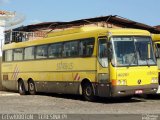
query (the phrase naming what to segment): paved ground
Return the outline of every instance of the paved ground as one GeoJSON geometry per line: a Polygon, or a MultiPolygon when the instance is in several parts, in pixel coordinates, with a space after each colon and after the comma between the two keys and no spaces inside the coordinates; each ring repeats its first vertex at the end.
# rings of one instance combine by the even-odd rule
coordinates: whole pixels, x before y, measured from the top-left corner
{"type": "Polygon", "coordinates": [[[91,102],[83,101],[83,100],[81,96],[71,95],[48,94],[41,94],[33,96],[29,95],[24,96],[20,96],[18,93],[6,92],[0,92],[0,113],[69,113],[73,114],[71,113],[77,114],[75,113],[96,114],[94,113],[104,114],[108,113],[109,114],[119,113],[120,114],[135,114],[152,113],[159,114],[160,112],[160,97],[154,97],[149,99],[139,98],[133,98],[130,100],[110,99],[101,98],[95,102],[91,102]]]}
{"type": "Polygon", "coordinates": [[[144,114],[160,114],[160,96],[156,97],[158,96],[149,99],[139,98],[134,97],[134,98],[130,100],[110,99],[106,99],[102,98],[100,99],[95,102],[91,102],[83,101],[82,97],[80,96],[70,95],[50,94],[41,94],[33,96],[29,95],[24,96],[20,96],[18,93],[6,92],[0,92],[0,113],[3,114],[13,113],[24,114],[144,114]]]}

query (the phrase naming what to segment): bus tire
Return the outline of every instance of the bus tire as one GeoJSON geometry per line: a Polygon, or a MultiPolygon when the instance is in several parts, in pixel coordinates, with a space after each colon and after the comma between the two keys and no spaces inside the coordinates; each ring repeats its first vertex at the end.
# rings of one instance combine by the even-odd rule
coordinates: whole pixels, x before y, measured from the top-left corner
{"type": "Polygon", "coordinates": [[[26,91],[25,86],[23,81],[21,80],[22,81],[18,81],[18,90],[20,95],[26,95],[26,91]]]}
{"type": "Polygon", "coordinates": [[[85,83],[82,87],[82,94],[85,100],[90,101],[95,101],[95,98],[93,88],[91,84],[92,83],[85,83]]]}
{"type": "Polygon", "coordinates": [[[28,83],[28,90],[30,95],[35,95],[36,94],[36,90],[34,81],[33,80],[29,80],[28,83]]]}

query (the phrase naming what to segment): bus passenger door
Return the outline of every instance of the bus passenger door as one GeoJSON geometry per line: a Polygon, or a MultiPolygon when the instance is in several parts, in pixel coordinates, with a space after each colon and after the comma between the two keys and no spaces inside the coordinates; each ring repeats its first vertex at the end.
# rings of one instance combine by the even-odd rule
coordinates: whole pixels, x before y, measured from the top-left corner
{"type": "Polygon", "coordinates": [[[155,55],[157,60],[158,70],[158,76],[159,86],[157,92],[159,95],[160,91],[160,42],[156,42],[154,43],[155,47],[154,45],[155,49],[155,55]]]}
{"type": "Polygon", "coordinates": [[[99,38],[98,42],[97,61],[97,83],[98,83],[96,91],[96,95],[103,97],[109,97],[110,95],[110,87],[109,76],[108,57],[108,51],[107,38],[99,38]]]}
{"type": "Polygon", "coordinates": [[[156,42],[158,43],[155,43],[155,50],[157,62],[158,68],[160,71],[160,42],[156,42]]]}

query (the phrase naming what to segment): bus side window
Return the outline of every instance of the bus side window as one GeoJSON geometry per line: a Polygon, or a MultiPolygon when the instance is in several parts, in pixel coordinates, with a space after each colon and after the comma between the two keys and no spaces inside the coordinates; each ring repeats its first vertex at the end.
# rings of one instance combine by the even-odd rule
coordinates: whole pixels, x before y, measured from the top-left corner
{"type": "Polygon", "coordinates": [[[48,52],[49,58],[60,58],[61,57],[62,49],[62,43],[58,43],[56,44],[51,44],[48,49],[48,52]]]}
{"type": "Polygon", "coordinates": [[[42,46],[37,46],[36,53],[36,59],[40,59],[47,58],[48,54],[47,56],[47,47],[48,49],[47,45],[40,45],[42,46]]]}
{"type": "Polygon", "coordinates": [[[78,56],[78,41],[70,41],[72,42],[68,42],[64,43],[63,56],[64,57],[73,57],[78,56]]]}
{"type": "Polygon", "coordinates": [[[78,41],[75,41],[70,43],[71,47],[70,49],[71,53],[71,55],[72,57],[77,56],[78,56],[78,41]]]}
{"type": "Polygon", "coordinates": [[[70,55],[70,48],[69,50],[70,46],[69,42],[64,43],[64,44],[63,48],[64,46],[63,51],[63,57],[69,57],[70,55]]]}
{"type": "Polygon", "coordinates": [[[13,51],[14,50],[6,50],[8,51],[4,51],[4,56],[3,54],[4,58],[4,62],[5,61],[7,62],[12,61],[13,57],[13,53],[12,55],[13,51]]]}
{"type": "Polygon", "coordinates": [[[80,46],[79,50],[80,48],[79,52],[80,51],[79,55],[80,53],[80,56],[91,56],[93,54],[94,44],[94,39],[93,38],[89,38],[81,41],[80,40],[80,45],[78,46],[80,46]]]}
{"type": "Polygon", "coordinates": [[[26,60],[30,60],[34,59],[34,52],[35,54],[34,49],[35,51],[34,47],[27,47],[26,49],[25,47],[24,54],[24,59],[26,60]]]}
{"type": "Polygon", "coordinates": [[[108,54],[107,50],[107,46],[106,39],[100,39],[99,42],[99,50],[98,48],[99,52],[98,51],[99,55],[98,54],[100,64],[104,67],[108,67],[108,57],[107,52],[108,54]]]}
{"type": "Polygon", "coordinates": [[[17,49],[14,49],[13,54],[15,62],[16,61],[23,60],[23,49],[21,48],[17,49]]]}

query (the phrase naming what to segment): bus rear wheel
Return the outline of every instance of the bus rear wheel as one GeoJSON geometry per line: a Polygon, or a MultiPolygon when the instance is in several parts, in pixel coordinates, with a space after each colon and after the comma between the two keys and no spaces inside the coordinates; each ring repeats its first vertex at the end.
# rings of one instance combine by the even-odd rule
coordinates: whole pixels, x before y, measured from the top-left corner
{"type": "Polygon", "coordinates": [[[23,81],[19,81],[18,84],[18,90],[20,95],[26,95],[26,91],[25,86],[23,81]]]}
{"type": "Polygon", "coordinates": [[[87,83],[83,85],[82,88],[82,94],[85,100],[90,101],[95,101],[95,98],[93,88],[91,84],[92,83],[87,83]]]}
{"type": "Polygon", "coordinates": [[[28,82],[28,90],[30,95],[35,95],[36,94],[36,90],[34,82],[31,80],[28,82]]]}

